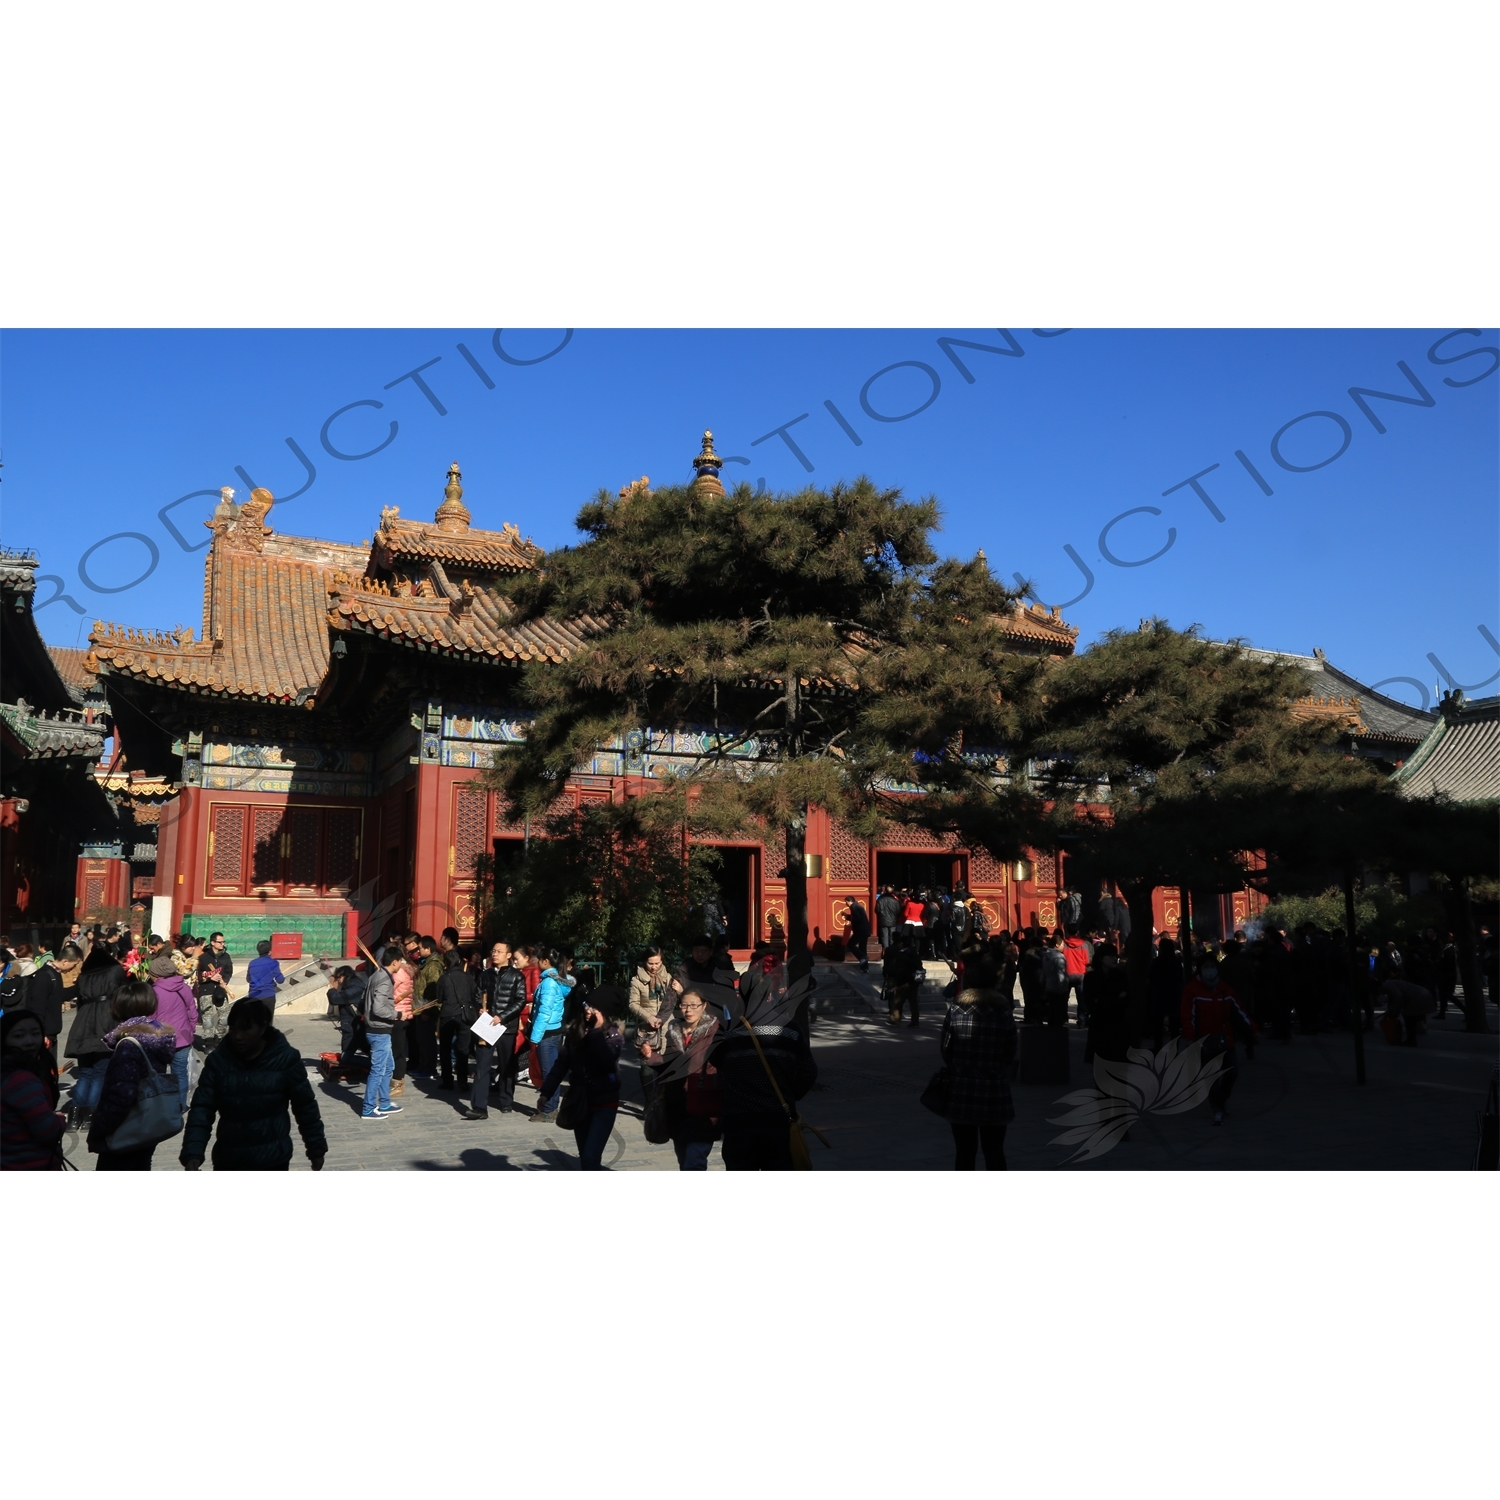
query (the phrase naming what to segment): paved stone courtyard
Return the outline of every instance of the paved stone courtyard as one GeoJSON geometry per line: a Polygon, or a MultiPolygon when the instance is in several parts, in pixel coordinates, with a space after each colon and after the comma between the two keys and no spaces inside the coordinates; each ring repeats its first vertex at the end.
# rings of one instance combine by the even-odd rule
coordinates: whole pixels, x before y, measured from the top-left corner
{"type": "MultiPolygon", "coordinates": [[[[1365,1034],[1368,1083],[1354,1084],[1354,1038],[1344,1033],[1257,1044],[1255,1058],[1243,1063],[1224,1126],[1214,1127],[1206,1104],[1180,1116],[1143,1115],[1128,1138],[1106,1154],[1068,1170],[1190,1169],[1467,1169],[1475,1144],[1475,1116],[1500,1054],[1500,1036],[1469,1036],[1452,1012],[1413,1048],[1390,1047],[1376,1030],[1365,1034]]],[[[879,1013],[875,976],[820,967],[813,1041],[820,1081],[802,1103],[802,1114],[829,1138],[830,1149],[810,1141],[816,1171],[948,1170],[953,1166],[950,1129],[917,1102],[939,1061],[937,1041],[944,1006],[935,984],[928,984],[919,1028],[890,1028],[879,1013]]],[[[577,1170],[572,1133],[530,1121],[536,1093],[523,1081],[516,1100],[524,1111],[467,1123],[459,1116],[468,1099],[441,1091],[434,1080],[408,1079],[401,1114],[375,1123],[360,1120],[361,1088],[329,1083],[316,1073],[317,1055],[338,1046],[336,1024],[321,1016],[281,1016],[277,1021],[307,1062],[329,1137],[329,1171],[577,1170]]],[[[1078,1148],[1053,1144],[1064,1094],[1093,1086],[1082,1033],[1070,1028],[1072,1077],[1069,1085],[1013,1085],[1016,1113],[1005,1144],[1010,1169],[1044,1170],[1060,1168],[1078,1148]]],[[[637,1065],[626,1056],[622,1108],[604,1162],[613,1171],[675,1171],[673,1149],[644,1141],[637,1065]]],[[[176,1139],[157,1149],[158,1170],[179,1170],[176,1139]]],[[[85,1171],[94,1165],[82,1142],[69,1137],[70,1159],[85,1171]]],[[[292,1170],[308,1170],[299,1142],[292,1170]]],[[[716,1146],[709,1170],[723,1169],[716,1146]]]]}

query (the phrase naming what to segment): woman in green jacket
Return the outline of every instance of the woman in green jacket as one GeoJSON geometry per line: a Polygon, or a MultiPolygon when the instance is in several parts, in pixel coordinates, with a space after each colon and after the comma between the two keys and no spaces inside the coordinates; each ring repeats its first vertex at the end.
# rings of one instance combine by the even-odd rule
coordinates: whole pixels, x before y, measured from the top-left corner
{"type": "Polygon", "coordinates": [[[328,1148],[320,1113],[301,1056],[271,1023],[270,1010],[262,1000],[239,999],[230,1010],[226,1043],[209,1055],[192,1098],[180,1159],[185,1170],[196,1171],[202,1166],[217,1115],[218,1130],[212,1153],[213,1170],[287,1170],[293,1153],[288,1108],[294,1114],[312,1170],[321,1170],[328,1148]]]}

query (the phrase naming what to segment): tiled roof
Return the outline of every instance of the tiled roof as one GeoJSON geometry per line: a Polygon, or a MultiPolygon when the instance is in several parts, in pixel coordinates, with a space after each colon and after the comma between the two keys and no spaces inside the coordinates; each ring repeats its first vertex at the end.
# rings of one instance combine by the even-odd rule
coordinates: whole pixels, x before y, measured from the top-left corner
{"type": "MultiPolygon", "coordinates": [[[[311,703],[329,672],[331,631],[367,632],[413,648],[497,662],[563,661],[607,625],[587,615],[571,621],[518,620],[497,579],[536,568],[544,554],[510,523],[497,532],[472,529],[456,463],[450,469],[444,499],[431,523],[402,520],[396,507],[385,507],[369,547],[276,535],[266,521],[275,501],[260,488],[238,507],[227,490],[209,525],[213,538],[205,568],[203,628],[196,639],[190,628],[158,633],[96,622],[88,654],[70,668],[78,678],[103,670],[205,694],[291,704],[311,703]]],[[[1079,632],[1055,611],[1034,604],[1016,607],[999,621],[1007,637],[1061,654],[1072,653],[1079,632]]],[[[852,639],[845,644],[853,663],[869,645],[852,639]]]]}
{"type": "Polygon", "coordinates": [[[1491,698],[1445,709],[1420,746],[1401,767],[1394,778],[1403,796],[1414,798],[1442,798],[1458,802],[1500,801],[1500,698],[1491,698]]]}
{"type": "Polygon", "coordinates": [[[1052,646],[1059,651],[1072,654],[1080,631],[1062,620],[1060,610],[1033,603],[1022,606],[1018,604],[1009,614],[998,617],[1004,635],[1018,639],[1052,646]]]}
{"type": "Polygon", "coordinates": [[[102,751],[105,735],[104,725],[86,721],[81,713],[65,710],[52,714],[34,709],[23,700],[15,704],[0,703],[0,719],[18,749],[27,758],[50,759],[81,758],[98,759],[102,751]]]}
{"type": "Polygon", "coordinates": [[[1308,694],[1293,704],[1293,714],[1299,717],[1327,716],[1342,720],[1352,732],[1364,738],[1415,746],[1429,730],[1437,716],[1431,711],[1417,709],[1388,697],[1362,684],[1358,679],[1333,667],[1319,651],[1310,656],[1247,648],[1246,655],[1263,660],[1279,660],[1297,666],[1303,673],[1308,694]]]}
{"type": "Polygon", "coordinates": [[[521,538],[518,528],[509,523],[500,531],[442,529],[438,523],[424,523],[398,518],[394,507],[382,512],[381,525],[374,538],[372,550],[374,566],[384,572],[399,562],[424,563],[435,561],[457,567],[480,569],[486,572],[520,573],[533,569],[542,554],[532,543],[521,538]]]}
{"type": "Polygon", "coordinates": [[[510,602],[495,590],[449,583],[439,565],[431,578],[417,581],[418,594],[365,578],[337,575],[329,581],[328,620],[335,628],[370,632],[398,643],[474,657],[515,662],[564,660],[605,625],[589,616],[566,624],[543,619],[516,622],[510,602]]]}
{"type": "Polygon", "coordinates": [[[386,509],[371,547],[276,535],[264,524],[271,500],[258,490],[244,506],[223,505],[210,526],[215,535],[205,569],[203,631],[150,632],[96,623],[82,670],[106,670],[207,694],[295,704],[311,702],[329,670],[331,630],[363,630],[402,644],[498,661],[562,660],[599,627],[598,621],[514,623],[511,604],[481,578],[451,580],[446,569],[492,575],[532,569],[541,553],[510,526],[498,533],[456,528],[451,508],[445,525],[401,521],[393,508],[386,509]],[[395,562],[417,565],[411,577],[379,578],[395,562]]]}
{"type": "Polygon", "coordinates": [[[83,649],[54,646],[48,646],[48,651],[62,679],[74,698],[80,702],[97,685],[97,676],[86,667],[87,652],[83,649]]]}
{"type": "Polygon", "coordinates": [[[141,631],[99,622],[91,633],[87,666],[213,695],[292,703],[310,700],[326,674],[330,658],[326,608],[328,581],[334,572],[364,567],[367,549],[303,538],[266,536],[259,549],[236,546],[230,535],[216,534],[206,567],[204,631],[196,641],[187,627],[171,633],[141,631]]]}

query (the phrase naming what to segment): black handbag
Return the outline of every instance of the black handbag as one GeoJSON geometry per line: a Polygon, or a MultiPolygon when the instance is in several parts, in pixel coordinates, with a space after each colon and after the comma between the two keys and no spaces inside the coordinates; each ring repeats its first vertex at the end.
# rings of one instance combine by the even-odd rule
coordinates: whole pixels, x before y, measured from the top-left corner
{"type": "Polygon", "coordinates": [[[580,1081],[570,1081],[566,1094],[557,1112],[556,1124],[560,1129],[572,1130],[580,1128],[586,1123],[588,1112],[588,1096],[586,1086],[580,1081]]]}
{"type": "Polygon", "coordinates": [[[923,1107],[940,1116],[946,1118],[950,1106],[951,1094],[951,1077],[947,1066],[942,1066],[935,1072],[920,1097],[919,1102],[923,1107]]]}
{"type": "Polygon", "coordinates": [[[643,1117],[643,1129],[646,1142],[653,1144],[664,1144],[671,1140],[671,1131],[667,1101],[664,1091],[658,1090],[655,1096],[646,1107],[643,1117]]]}

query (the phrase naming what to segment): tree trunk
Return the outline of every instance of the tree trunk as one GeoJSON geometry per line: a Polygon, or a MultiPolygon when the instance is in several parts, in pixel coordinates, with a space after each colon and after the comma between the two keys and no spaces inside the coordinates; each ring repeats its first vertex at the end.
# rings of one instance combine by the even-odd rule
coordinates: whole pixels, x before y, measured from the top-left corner
{"type": "Polygon", "coordinates": [[[787,917],[786,923],[788,976],[794,979],[809,970],[807,882],[805,857],[806,815],[805,809],[803,816],[785,826],[787,917]]]}
{"type": "Polygon", "coordinates": [[[1354,891],[1354,875],[1352,865],[1346,865],[1343,875],[1346,926],[1348,930],[1348,967],[1349,1003],[1354,1035],[1357,1085],[1366,1084],[1366,1066],[1363,1035],[1364,1021],[1364,996],[1362,990],[1363,975],[1359,972],[1356,909],[1354,891]]]}
{"type": "Polygon", "coordinates": [[[1138,1042],[1153,1032],[1153,1019],[1150,1013],[1150,989],[1149,972],[1153,957],[1153,937],[1154,915],[1151,885],[1142,883],[1126,883],[1121,886],[1130,912],[1131,931],[1126,943],[1126,962],[1129,991],[1129,1027],[1133,1043],[1138,1042]]]}
{"type": "Polygon", "coordinates": [[[1445,899],[1453,931],[1464,998],[1465,1030],[1472,1033],[1488,1034],[1482,978],[1479,964],[1468,877],[1454,875],[1449,877],[1445,899]]]}

